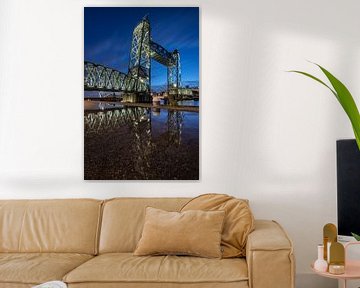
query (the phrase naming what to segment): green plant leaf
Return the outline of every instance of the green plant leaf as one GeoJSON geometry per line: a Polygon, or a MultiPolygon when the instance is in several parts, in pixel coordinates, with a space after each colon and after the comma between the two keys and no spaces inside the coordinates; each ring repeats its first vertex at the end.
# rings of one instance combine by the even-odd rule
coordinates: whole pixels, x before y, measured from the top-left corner
{"type": "Polygon", "coordinates": [[[334,94],[337,99],[338,97],[338,96],[334,90],[321,80],[318,78],[308,73],[301,71],[295,70],[291,70],[286,72],[291,72],[301,74],[306,76],[320,83],[326,87],[334,94]]]}
{"type": "Polygon", "coordinates": [[[360,241],[360,235],[356,234],[352,232],[351,231],[352,236],[358,241],[360,241]]]}
{"type": "Polygon", "coordinates": [[[359,149],[360,151],[360,136],[354,128],[353,127],[354,134],[356,138],[356,141],[359,149]]]}
{"type": "Polygon", "coordinates": [[[318,66],[328,79],[333,87],[333,89],[328,85],[324,82],[318,78],[308,73],[300,71],[294,70],[288,72],[292,72],[304,75],[320,83],[329,89],[334,95],[337,99],[347,115],[351,123],[354,133],[359,150],[360,150],[360,115],[358,109],[354,100],[351,94],[344,84],[328,71],[320,65],[313,63],[318,66]]]}
{"type": "Polygon", "coordinates": [[[351,94],[344,84],[324,68],[317,64],[316,64],[322,71],[329,80],[332,85],[338,96],[337,98],[350,119],[359,148],[360,150],[359,142],[360,140],[358,136],[360,136],[360,115],[358,109],[354,100],[351,94]]]}

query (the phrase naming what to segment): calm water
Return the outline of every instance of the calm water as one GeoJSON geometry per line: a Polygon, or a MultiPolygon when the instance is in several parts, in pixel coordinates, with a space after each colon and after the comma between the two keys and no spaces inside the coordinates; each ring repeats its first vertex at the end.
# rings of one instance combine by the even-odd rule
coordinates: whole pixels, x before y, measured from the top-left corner
{"type": "Polygon", "coordinates": [[[199,101],[197,100],[198,101],[192,100],[184,100],[182,101],[178,101],[178,106],[195,106],[199,107],[199,101]]]}
{"type": "Polygon", "coordinates": [[[86,112],[84,118],[85,123],[84,166],[86,180],[98,180],[102,179],[115,180],[194,180],[199,179],[199,114],[195,112],[186,112],[163,109],[155,109],[135,107],[128,107],[114,110],[95,112],[86,112]]]}

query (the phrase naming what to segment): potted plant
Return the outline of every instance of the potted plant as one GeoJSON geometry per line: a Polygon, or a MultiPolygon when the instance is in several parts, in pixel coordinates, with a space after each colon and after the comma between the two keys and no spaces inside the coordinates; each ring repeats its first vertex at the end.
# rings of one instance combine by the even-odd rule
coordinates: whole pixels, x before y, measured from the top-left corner
{"type": "Polygon", "coordinates": [[[359,150],[360,150],[360,116],[359,111],[353,98],[351,94],[344,84],[323,67],[315,63],[314,64],[318,66],[325,75],[330,82],[332,86],[332,88],[324,82],[318,78],[306,72],[294,70],[288,71],[291,72],[298,73],[306,76],[320,83],[329,89],[332,93],[337,99],[347,115],[351,123],[359,150]]]}
{"type": "MultiPolygon", "coordinates": [[[[351,123],[354,133],[357,146],[360,152],[360,116],[359,111],[353,98],[351,94],[345,85],[332,74],[327,70],[318,64],[314,63],[315,65],[319,67],[329,81],[331,85],[326,84],[325,82],[314,76],[306,72],[296,70],[288,71],[304,75],[320,83],[329,89],[336,98],[344,110],[348,117],[351,123]]],[[[351,233],[354,238],[358,241],[360,241],[360,235],[353,233],[351,233]]],[[[355,214],[354,217],[358,217],[355,214]]]]}
{"type": "Polygon", "coordinates": [[[352,233],[352,236],[358,241],[360,241],[360,235],[358,235],[354,233],[352,233]]]}

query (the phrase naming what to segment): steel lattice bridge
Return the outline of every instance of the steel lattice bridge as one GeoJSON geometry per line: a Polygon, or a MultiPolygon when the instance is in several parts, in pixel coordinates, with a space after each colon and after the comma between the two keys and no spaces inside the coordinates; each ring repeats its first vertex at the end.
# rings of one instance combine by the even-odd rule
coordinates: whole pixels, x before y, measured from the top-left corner
{"type": "Polygon", "coordinates": [[[167,67],[167,88],[169,95],[189,94],[192,91],[181,87],[181,73],[180,54],[178,50],[170,52],[160,45],[152,41],[150,23],[146,15],[141,22],[133,30],[128,73],[124,73],[112,68],[86,61],[84,63],[84,90],[89,91],[102,91],[150,94],[151,88],[151,58],[159,63],[167,67]]]}

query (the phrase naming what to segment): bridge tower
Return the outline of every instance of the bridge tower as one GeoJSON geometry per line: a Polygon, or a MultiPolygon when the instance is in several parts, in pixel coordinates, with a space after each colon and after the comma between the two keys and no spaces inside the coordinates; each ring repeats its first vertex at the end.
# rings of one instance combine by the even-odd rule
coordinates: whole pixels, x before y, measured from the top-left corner
{"type": "Polygon", "coordinates": [[[168,91],[169,91],[173,89],[179,89],[181,86],[181,69],[180,58],[180,54],[178,50],[174,50],[171,54],[172,61],[171,65],[169,65],[167,69],[167,73],[168,91]]]}
{"type": "Polygon", "coordinates": [[[150,92],[150,77],[151,61],[150,42],[151,38],[150,29],[150,24],[147,16],[145,16],[139,24],[135,28],[133,31],[132,41],[130,53],[129,75],[137,79],[135,87],[137,91],[141,91],[140,87],[146,87],[145,92],[149,94],[150,92]]]}
{"type": "Polygon", "coordinates": [[[98,91],[123,92],[122,96],[124,101],[135,102],[147,102],[151,101],[151,63],[152,59],[167,67],[167,89],[170,101],[178,100],[183,96],[189,94],[188,90],[192,93],[191,89],[183,89],[181,81],[181,73],[180,54],[178,50],[171,52],[152,40],[151,33],[151,28],[149,20],[146,15],[137,26],[133,30],[128,71],[126,74],[114,69],[101,65],[86,61],[84,67],[84,89],[90,91],[98,91]]]}

